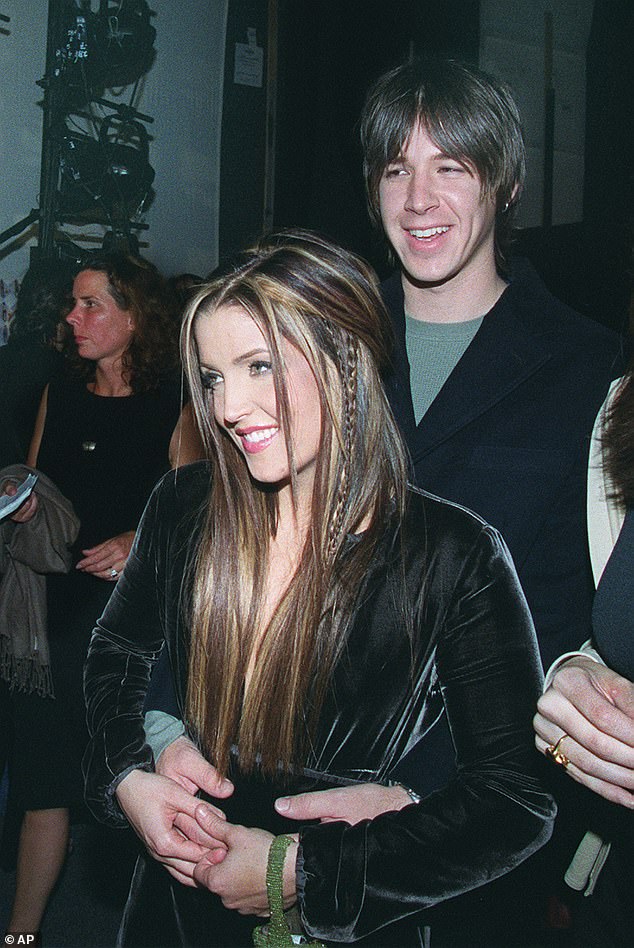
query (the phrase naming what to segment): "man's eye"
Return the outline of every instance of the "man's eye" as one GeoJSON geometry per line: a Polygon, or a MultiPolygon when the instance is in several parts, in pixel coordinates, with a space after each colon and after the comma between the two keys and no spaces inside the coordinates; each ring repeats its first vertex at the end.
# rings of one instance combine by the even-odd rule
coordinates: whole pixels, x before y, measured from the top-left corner
{"type": "Polygon", "coordinates": [[[465,173],[466,169],[459,165],[455,164],[447,164],[439,166],[439,171],[442,173],[465,173]]]}
{"type": "Polygon", "coordinates": [[[387,168],[384,173],[385,178],[391,178],[404,175],[408,172],[401,166],[393,166],[387,168]]]}

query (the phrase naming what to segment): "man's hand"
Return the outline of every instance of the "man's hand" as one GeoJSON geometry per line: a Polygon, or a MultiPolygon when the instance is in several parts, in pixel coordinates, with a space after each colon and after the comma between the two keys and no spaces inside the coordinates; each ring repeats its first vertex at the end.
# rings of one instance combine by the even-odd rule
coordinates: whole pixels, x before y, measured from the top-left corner
{"type": "Polygon", "coordinates": [[[178,738],[166,747],[160,755],[156,765],[156,772],[175,781],[191,794],[196,794],[200,790],[215,798],[224,799],[232,795],[234,789],[233,784],[227,779],[221,777],[216,769],[207,761],[189,738],[183,736],[178,738]]]}
{"type": "MultiPolygon", "coordinates": [[[[216,815],[201,807],[195,814],[202,830],[216,839],[217,849],[225,846],[226,854],[222,862],[218,862],[215,849],[202,857],[194,871],[194,877],[198,885],[203,886],[218,895],[226,908],[247,915],[267,916],[269,911],[266,884],[266,873],[269,849],[274,837],[264,830],[234,825],[221,820],[216,815]]],[[[283,901],[285,909],[290,907],[296,900],[295,866],[297,857],[298,843],[294,841],[287,851],[284,864],[283,883],[283,901]]]]}
{"type": "Polygon", "coordinates": [[[534,721],[537,748],[543,753],[560,740],[559,748],[568,760],[567,771],[571,777],[612,802],[634,809],[634,684],[607,667],[581,655],[570,658],[557,672],[550,686],[539,700],[534,721]]]}
{"type": "Polygon", "coordinates": [[[286,818],[301,821],[305,821],[318,819],[322,822],[343,821],[353,825],[365,819],[372,819],[385,812],[397,811],[413,802],[403,787],[399,786],[387,787],[377,784],[370,783],[305,793],[279,798],[275,803],[275,810],[286,818]]]}

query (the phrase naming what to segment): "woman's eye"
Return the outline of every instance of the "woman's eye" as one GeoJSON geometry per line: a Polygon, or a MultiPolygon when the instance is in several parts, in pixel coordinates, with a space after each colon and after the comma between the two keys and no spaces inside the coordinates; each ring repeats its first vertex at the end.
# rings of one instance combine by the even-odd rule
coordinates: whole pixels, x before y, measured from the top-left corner
{"type": "Polygon", "coordinates": [[[272,370],[272,366],[271,362],[260,360],[249,363],[249,369],[250,375],[255,376],[265,375],[272,370]]]}
{"type": "Polygon", "coordinates": [[[201,383],[204,390],[213,391],[222,380],[222,377],[216,373],[207,372],[203,373],[201,371],[201,383]]]}

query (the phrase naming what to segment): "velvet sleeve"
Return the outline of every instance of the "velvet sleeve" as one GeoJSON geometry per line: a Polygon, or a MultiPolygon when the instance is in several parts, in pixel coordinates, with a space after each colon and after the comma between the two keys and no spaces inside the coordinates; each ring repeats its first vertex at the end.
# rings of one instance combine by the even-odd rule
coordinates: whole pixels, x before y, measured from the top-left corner
{"type": "Polygon", "coordinates": [[[304,926],[312,937],[341,942],[354,941],[391,923],[485,883],[507,872],[549,840],[555,812],[553,800],[540,786],[531,722],[543,678],[532,622],[507,549],[497,533],[484,525],[466,557],[436,555],[424,582],[419,622],[437,625],[435,664],[457,757],[457,774],[447,785],[416,804],[352,826],[339,821],[306,827],[301,831],[298,864],[298,898],[304,926]]]}
{"type": "Polygon", "coordinates": [[[170,505],[166,497],[168,485],[165,478],[153,492],[139,526],[134,543],[123,572],[91,638],[84,674],[84,687],[90,739],[83,760],[87,804],[97,819],[117,825],[125,825],[126,821],[114,797],[116,785],[133,769],[153,770],[152,752],[145,740],[143,721],[143,704],[152,668],[164,644],[164,617],[160,599],[163,565],[159,551],[165,543],[166,522],[170,519],[170,505]]]}

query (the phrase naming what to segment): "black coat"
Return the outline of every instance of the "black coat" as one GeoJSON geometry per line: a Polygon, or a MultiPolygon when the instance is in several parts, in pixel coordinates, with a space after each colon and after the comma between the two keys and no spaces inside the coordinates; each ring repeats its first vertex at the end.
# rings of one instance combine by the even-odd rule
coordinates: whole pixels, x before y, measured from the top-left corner
{"type": "Polygon", "coordinates": [[[589,637],[593,584],[588,552],[585,507],[587,462],[592,427],[611,380],[623,372],[622,340],[615,333],[577,314],[553,297],[526,261],[517,261],[512,282],[484,319],[480,329],[418,426],[415,422],[410,389],[410,370],[406,352],[402,282],[398,273],[383,284],[384,297],[392,318],[396,337],[392,369],[385,381],[391,405],[411,454],[416,482],[420,487],[472,509],[500,531],[508,545],[534,618],[543,663],[546,669],[558,655],[575,648],[589,637]]]}
{"type": "MultiPolygon", "coordinates": [[[[298,830],[272,812],[276,795],[354,782],[387,781],[445,707],[456,747],[457,775],[442,790],[416,805],[357,824],[329,823],[302,828],[297,898],[305,927],[314,937],[346,943],[368,935],[368,944],[420,945],[417,928],[427,908],[508,871],[548,840],[554,805],[537,780],[531,721],[542,678],[533,626],[506,548],[496,531],[462,508],[411,490],[405,521],[388,523],[351,618],[305,769],[293,778],[264,781],[231,773],[237,791],[223,806],[230,820],[279,832],[298,830]],[[395,604],[402,595],[413,608],[413,641],[395,604]]],[[[143,703],[151,668],[165,642],[170,658],[179,710],[184,717],[188,633],[182,603],[187,560],[194,547],[209,483],[208,467],[200,463],[166,475],[151,498],[125,570],[91,640],[85,677],[90,743],[85,760],[88,804],[102,820],[124,822],[113,796],[118,781],[133,767],[152,768],[151,751],[143,739],[143,703]]],[[[156,863],[137,871],[126,915],[125,944],[158,944],[247,945],[254,920],[224,910],[215,896],[176,884],[156,863]]]]}

